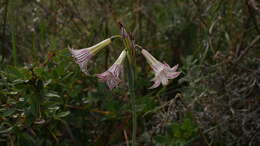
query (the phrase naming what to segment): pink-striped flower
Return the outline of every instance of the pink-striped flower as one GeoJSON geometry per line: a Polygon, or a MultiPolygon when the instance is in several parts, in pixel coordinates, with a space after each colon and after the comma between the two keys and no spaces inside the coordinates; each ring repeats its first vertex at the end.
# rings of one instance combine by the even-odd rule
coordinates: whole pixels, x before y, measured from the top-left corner
{"type": "Polygon", "coordinates": [[[116,87],[118,86],[121,81],[119,77],[119,76],[123,69],[123,62],[126,56],[126,52],[124,49],[120,55],[113,65],[106,71],[100,74],[95,75],[103,82],[107,82],[106,83],[110,90],[111,90],[116,87]]]}
{"type": "Polygon", "coordinates": [[[165,86],[168,84],[168,80],[171,79],[173,79],[179,76],[181,72],[177,72],[178,64],[171,68],[167,63],[162,63],[159,61],[154,57],[147,51],[145,49],[141,49],[143,50],[141,51],[144,56],[149,64],[152,68],[154,72],[155,76],[151,81],[155,82],[154,83],[149,89],[157,88],[161,83],[164,87],[165,86]]]}
{"type": "Polygon", "coordinates": [[[109,39],[104,40],[101,42],[91,47],[77,50],[72,48],[69,48],[70,51],[72,55],[75,60],[75,61],[80,67],[82,71],[86,74],[88,74],[88,70],[87,65],[90,59],[96,54],[103,48],[111,43],[111,38],[107,38],[109,39]]]}

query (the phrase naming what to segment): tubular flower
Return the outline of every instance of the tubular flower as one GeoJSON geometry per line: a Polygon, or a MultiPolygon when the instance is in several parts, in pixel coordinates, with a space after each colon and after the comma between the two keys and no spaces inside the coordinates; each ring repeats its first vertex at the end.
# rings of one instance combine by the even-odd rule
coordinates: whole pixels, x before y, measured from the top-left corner
{"type": "Polygon", "coordinates": [[[107,38],[109,39],[106,39],[95,45],[91,47],[77,50],[72,48],[69,48],[70,53],[71,51],[72,56],[75,60],[75,61],[80,67],[82,71],[86,74],[88,74],[87,63],[88,65],[89,60],[103,48],[111,43],[111,38],[107,38]]]}
{"type": "Polygon", "coordinates": [[[149,89],[157,88],[162,82],[163,87],[164,85],[165,87],[168,83],[169,78],[170,79],[174,79],[174,78],[178,77],[181,72],[176,72],[177,68],[178,68],[178,64],[171,68],[167,63],[162,63],[152,56],[149,52],[144,49],[141,50],[143,51],[141,51],[144,56],[149,64],[152,68],[154,72],[155,76],[151,81],[155,82],[154,83],[149,89]]]}
{"type": "Polygon", "coordinates": [[[110,90],[111,90],[116,87],[118,86],[118,85],[121,81],[119,77],[119,76],[123,69],[123,64],[122,64],[126,56],[126,52],[124,49],[120,55],[113,65],[106,71],[100,74],[95,75],[103,82],[107,82],[106,83],[110,90]]]}

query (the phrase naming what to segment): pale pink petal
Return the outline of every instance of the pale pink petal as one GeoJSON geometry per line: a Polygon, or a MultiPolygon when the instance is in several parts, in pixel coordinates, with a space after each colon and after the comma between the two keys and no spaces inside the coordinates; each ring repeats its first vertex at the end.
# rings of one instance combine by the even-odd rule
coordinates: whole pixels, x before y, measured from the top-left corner
{"type": "Polygon", "coordinates": [[[118,86],[121,81],[119,77],[120,73],[121,72],[123,67],[121,66],[123,65],[115,64],[111,66],[108,70],[103,73],[95,75],[103,82],[107,82],[106,83],[110,90],[111,90],[116,87],[118,86]]]}
{"type": "Polygon", "coordinates": [[[163,64],[167,69],[167,67],[170,68],[170,66],[164,61],[163,60],[163,64]]]}
{"type": "Polygon", "coordinates": [[[87,66],[88,62],[92,57],[93,56],[98,53],[101,49],[105,47],[111,43],[111,38],[107,38],[109,39],[106,39],[95,45],[91,47],[82,49],[76,50],[72,48],[69,48],[70,53],[71,53],[73,58],[74,58],[76,63],[80,66],[81,70],[86,74],[88,74],[88,71],[87,66]]]}
{"type": "Polygon", "coordinates": [[[157,59],[150,54],[147,50],[143,49],[142,49],[141,53],[143,54],[147,61],[151,66],[154,64],[160,63],[157,59]]]}
{"type": "Polygon", "coordinates": [[[126,52],[127,51],[123,50],[118,58],[115,62],[108,70],[103,73],[95,75],[101,80],[101,81],[106,82],[106,83],[110,90],[111,90],[116,87],[118,86],[121,81],[119,77],[120,74],[123,70],[123,63],[124,59],[126,56],[126,52]]]}
{"type": "Polygon", "coordinates": [[[164,77],[162,77],[161,82],[163,86],[169,85],[168,84],[168,79],[164,77]]]}
{"type": "Polygon", "coordinates": [[[116,87],[118,86],[121,81],[119,77],[121,72],[123,71],[123,61],[126,55],[126,51],[124,49],[120,55],[113,65],[106,71],[100,74],[95,75],[103,82],[107,82],[106,83],[110,90],[111,90],[116,87]]]}
{"type": "Polygon", "coordinates": [[[162,63],[158,61],[157,63],[151,66],[154,71],[155,72],[159,72],[164,69],[168,67],[166,66],[162,63]]]}
{"type": "Polygon", "coordinates": [[[89,50],[88,49],[88,48],[77,50],[70,48],[69,47],[70,53],[71,51],[72,56],[75,60],[75,61],[80,67],[83,73],[84,72],[86,74],[88,74],[88,70],[87,65],[88,61],[90,60],[92,56],[89,50]]]}
{"type": "Polygon", "coordinates": [[[156,76],[155,77],[150,80],[150,81],[154,81],[158,80],[156,76]]]}
{"type": "Polygon", "coordinates": [[[112,73],[106,71],[106,72],[99,74],[96,75],[99,79],[104,81],[105,79],[106,81],[107,76],[110,76],[108,75],[112,73]]]}
{"type": "Polygon", "coordinates": [[[160,81],[156,80],[154,83],[149,89],[153,89],[158,87],[160,85],[160,81]]]}
{"type": "Polygon", "coordinates": [[[79,65],[81,69],[81,71],[87,75],[89,75],[88,69],[87,66],[87,62],[83,63],[79,65]]]}
{"type": "Polygon", "coordinates": [[[118,77],[122,69],[122,66],[117,64],[114,64],[110,69],[109,68],[110,72],[112,72],[114,76],[117,76],[118,77]]]}
{"type": "Polygon", "coordinates": [[[146,59],[148,63],[152,68],[154,72],[155,76],[151,81],[155,82],[154,83],[153,86],[148,89],[150,89],[157,88],[161,83],[164,87],[165,86],[167,85],[169,81],[167,80],[172,79],[173,79],[180,75],[180,72],[176,72],[176,71],[178,68],[178,64],[171,68],[167,63],[163,63],[159,61],[155,58],[147,51],[143,49],[142,48],[142,53],[146,59]]]}
{"type": "Polygon", "coordinates": [[[118,84],[122,81],[118,78],[120,77],[115,76],[113,73],[108,70],[107,71],[101,74],[97,74],[96,76],[101,80],[99,81],[105,82],[106,82],[106,83],[110,90],[111,90],[116,87],[118,86],[118,84]]]}
{"type": "Polygon", "coordinates": [[[106,80],[108,81],[106,83],[110,90],[112,90],[112,89],[117,87],[121,81],[118,77],[116,77],[110,80],[106,80]]]}
{"type": "Polygon", "coordinates": [[[167,74],[167,78],[172,79],[173,79],[179,76],[181,72],[175,72],[173,73],[167,74]]]}
{"type": "Polygon", "coordinates": [[[178,67],[178,64],[176,65],[170,69],[172,70],[170,71],[176,71],[178,67]]]}

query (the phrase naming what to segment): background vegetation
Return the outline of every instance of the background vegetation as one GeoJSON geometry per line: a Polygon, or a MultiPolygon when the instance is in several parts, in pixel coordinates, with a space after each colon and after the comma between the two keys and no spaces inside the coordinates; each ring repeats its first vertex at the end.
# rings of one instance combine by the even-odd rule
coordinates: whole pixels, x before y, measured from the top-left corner
{"type": "Polygon", "coordinates": [[[116,41],[109,47],[105,49],[94,59],[90,66],[92,76],[85,76],[73,61],[66,47],[82,48],[90,46],[113,35],[121,33],[116,22],[120,20],[133,34],[137,43],[151,52],[160,60],[164,60],[171,65],[180,64],[181,76],[173,80],[169,86],[151,90],[147,89],[151,84],[152,73],[141,55],[138,59],[138,81],[137,85],[138,121],[137,137],[139,145],[199,145],[260,145],[260,48],[260,3],[254,0],[91,0],[0,0],[0,46],[1,50],[0,81],[0,145],[21,146],[40,145],[95,145],[99,146],[110,145],[130,145],[131,135],[131,109],[126,81],[119,88],[109,91],[106,86],[95,78],[93,74],[103,72],[111,65],[123,48],[120,41],[116,41]]]}

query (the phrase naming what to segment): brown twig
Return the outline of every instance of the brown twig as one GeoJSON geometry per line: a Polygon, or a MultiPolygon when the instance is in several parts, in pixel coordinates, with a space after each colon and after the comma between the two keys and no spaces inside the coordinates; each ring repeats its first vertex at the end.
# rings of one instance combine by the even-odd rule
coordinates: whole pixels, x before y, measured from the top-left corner
{"type": "Polygon", "coordinates": [[[204,28],[208,28],[208,24],[206,22],[201,16],[202,15],[199,15],[202,13],[200,7],[200,3],[198,1],[194,0],[192,0],[192,1],[197,8],[197,9],[200,14],[196,15],[198,16],[197,17],[202,23],[204,27],[204,28]]]}
{"type": "Polygon", "coordinates": [[[245,49],[241,54],[234,62],[235,65],[237,62],[238,62],[246,55],[250,48],[251,49],[260,39],[260,35],[258,35],[249,45],[246,49],[245,47],[245,49]]]}
{"type": "Polygon", "coordinates": [[[5,47],[6,35],[5,37],[6,33],[6,28],[7,22],[8,10],[9,0],[6,0],[5,3],[5,10],[3,18],[3,23],[2,38],[2,60],[0,61],[3,61],[5,56],[6,56],[6,51],[5,47]]]}
{"type": "Polygon", "coordinates": [[[249,0],[248,3],[250,6],[260,14],[260,8],[257,7],[258,3],[254,0],[249,0]]]}
{"type": "Polygon", "coordinates": [[[255,14],[257,14],[257,12],[258,12],[260,16],[260,9],[256,6],[256,2],[253,0],[249,0],[247,4],[248,8],[248,13],[249,11],[250,16],[252,19],[252,21],[257,32],[260,34],[260,30],[258,26],[257,18],[255,14]],[[252,8],[254,9],[251,9],[252,8]]]}
{"type": "Polygon", "coordinates": [[[126,145],[129,146],[129,142],[126,130],[123,130],[124,136],[126,141],[126,145]]]}

